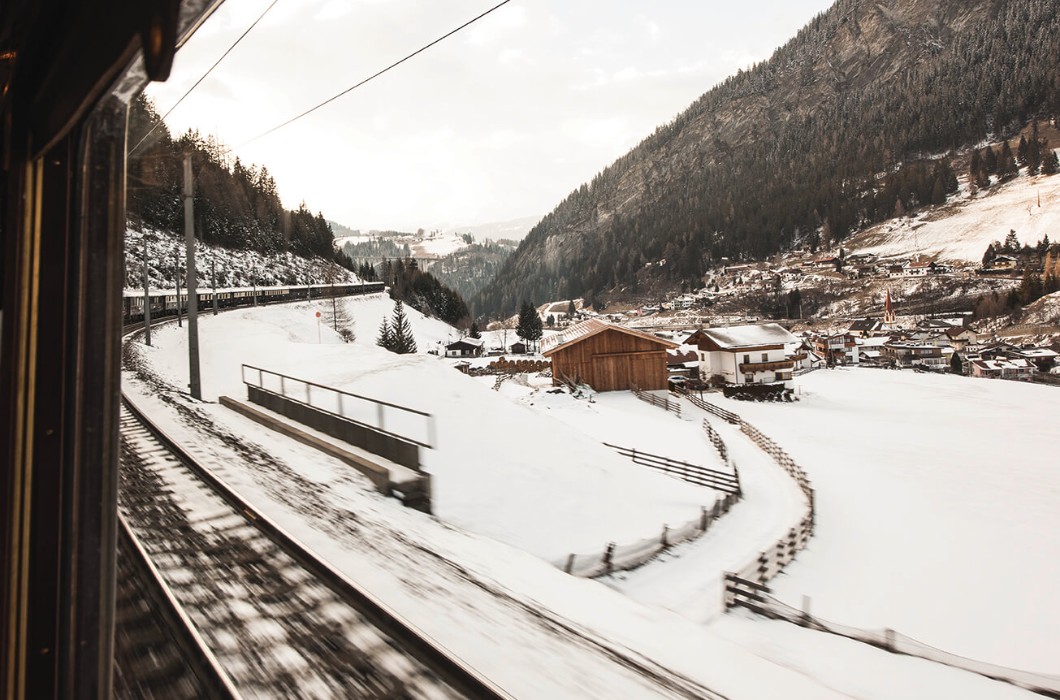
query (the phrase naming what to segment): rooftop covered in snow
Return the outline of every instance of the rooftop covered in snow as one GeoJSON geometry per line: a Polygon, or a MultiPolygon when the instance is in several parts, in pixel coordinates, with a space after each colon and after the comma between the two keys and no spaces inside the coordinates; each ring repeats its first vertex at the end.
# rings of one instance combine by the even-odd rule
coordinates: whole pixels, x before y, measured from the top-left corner
{"type": "MultiPolygon", "coordinates": [[[[711,341],[720,348],[726,350],[773,345],[781,345],[791,343],[798,343],[799,339],[794,336],[780,325],[775,323],[759,324],[703,329],[697,332],[694,337],[711,341]]],[[[688,342],[694,342],[691,337],[688,342]]]]}

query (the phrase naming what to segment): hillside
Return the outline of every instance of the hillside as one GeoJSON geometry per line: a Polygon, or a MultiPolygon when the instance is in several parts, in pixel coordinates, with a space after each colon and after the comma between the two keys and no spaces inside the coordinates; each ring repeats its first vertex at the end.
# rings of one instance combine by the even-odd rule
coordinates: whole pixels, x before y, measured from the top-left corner
{"type": "Polygon", "coordinates": [[[919,208],[956,190],[954,172],[937,156],[1014,134],[1033,116],[1054,116],[1060,109],[1060,0],[971,0],[960,4],[938,0],[839,0],[766,61],[728,79],[569,196],[536,225],[493,282],[474,302],[477,313],[509,313],[524,299],[607,296],[621,290],[635,292],[647,263],[658,263],[652,273],[675,288],[681,281],[696,282],[706,268],[722,258],[760,258],[797,245],[829,246],[870,225],[919,208]]]}

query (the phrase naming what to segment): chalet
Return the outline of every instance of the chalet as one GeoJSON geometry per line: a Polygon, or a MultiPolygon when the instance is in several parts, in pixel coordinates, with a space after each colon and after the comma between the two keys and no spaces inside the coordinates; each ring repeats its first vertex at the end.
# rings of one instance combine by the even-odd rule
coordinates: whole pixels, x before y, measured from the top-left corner
{"type": "Polygon", "coordinates": [[[974,345],[978,340],[978,334],[970,328],[950,327],[944,331],[952,347],[958,350],[962,350],[970,345],[974,345]]]}
{"type": "Polygon", "coordinates": [[[970,374],[975,377],[984,378],[994,378],[1029,381],[1033,376],[1035,369],[1033,364],[1025,360],[991,359],[973,359],[968,362],[970,374]]]}
{"type": "Polygon", "coordinates": [[[817,355],[810,343],[805,340],[799,339],[797,343],[786,345],[785,352],[788,359],[792,360],[794,364],[793,371],[796,372],[806,371],[819,368],[824,364],[823,358],[817,355]]]}
{"type": "Polygon", "coordinates": [[[699,330],[690,337],[688,343],[697,345],[700,362],[700,376],[706,378],[720,377],[726,382],[732,384],[744,384],[786,382],[791,380],[795,361],[785,356],[785,345],[798,344],[800,340],[776,323],[749,325],[699,330]]]}
{"type": "Polygon", "coordinates": [[[886,336],[873,336],[871,337],[861,338],[856,340],[860,359],[859,364],[865,363],[872,364],[879,364],[882,358],[882,347],[892,339],[886,336]]]}
{"type": "Polygon", "coordinates": [[[1035,365],[1038,371],[1047,373],[1051,371],[1056,364],[1058,353],[1048,348],[1034,347],[1022,348],[1014,354],[1016,357],[1027,360],[1035,365]]]}
{"type": "Polygon", "coordinates": [[[903,267],[904,276],[926,276],[932,273],[935,266],[934,261],[916,260],[914,261],[908,261],[903,267]]]}
{"type": "Polygon", "coordinates": [[[670,376],[677,375],[692,377],[698,376],[699,364],[697,352],[693,349],[684,350],[680,348],[667,351],[667,371],[670,376]]]}
{"type": "Polygon", "coordinates": [[[948,364],[941,347],[935,345],[904,341],[891,341],[884,344],[881,349],[882,357],[890,359],[899,366],[910,367],[918,364],[934,368],[941,368],[948,364]]]}
{"type": "Polygon", "coordinates": [[[997,255],[991,263],[991,268],[997,270],[1013,270],[1017,268],[1018,264],[1018,259],[1014,257],[1005,255],[997,255]]]}
{"type": "Polygon", "coordinates": [[[835,334],[820,336],[814,339],[815,352],[823,357],[829,365],[836,364],[859,364],[860,360],[858,345],[854,336],[849,333],[839,333],[835,334]]]}
{"type": "Polygon", "coordinates": [[[667,388],[667,350],[676,348],[678,344],[636,330],[590,318],[542,341],[542,354],[552,362],[553,384],[559,384],[566,380],[588,384],[598,392],[635,389],[655,390],[667,388]]]}
{"type": "Polygon", "coordinates": [[[852,323],[847,330],[848,334],[853,336],[862,338],[874,335],[880,332],[883,328],[883,322],[879,319],[865,318],[856,320],[852,323]]]}
{"type": "Polygon", "coordinates": [[[523,355],[527,354],[528,349],[527,344],[523,341],[517,341],[510,346],[509,350],[511,354],[518,354],[523,355]]]}
{"type": "Polygon", "coordinates": [[[477,339],[476,338],[466,337],[449,344],[445,347],[445,357],[478,357],[482,355],[484,346],[484,342],[481,338],[477,339]]]}

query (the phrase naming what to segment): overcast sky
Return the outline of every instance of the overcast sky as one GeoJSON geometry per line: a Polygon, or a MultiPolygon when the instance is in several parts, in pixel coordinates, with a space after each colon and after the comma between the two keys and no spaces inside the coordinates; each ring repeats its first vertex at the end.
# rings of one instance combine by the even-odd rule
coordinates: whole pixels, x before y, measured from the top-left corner
{"type": "MultiPolygon", "coordinates": [[[[385,67],[495,5],[499,0],[282,0],[166,121],[175,135],[190,127],[215,135],[246,163],[265,164],[276,179],[285,207],[294,208],[304,200],[309,208],[352,228],[416,230],[475,224],[548,213],[567,195],[727,76],[766,58],[814,16],[828,7],[832,0],[758,0],[752,3],[710,0],[514,0],[477,23],[306,118],[252,143],[245,142],[385,67]]],[[[147,88],[160,113],[165,113],[268,5],[271,0],[227,0],[178,54],[170,80],[147,88]]]]}

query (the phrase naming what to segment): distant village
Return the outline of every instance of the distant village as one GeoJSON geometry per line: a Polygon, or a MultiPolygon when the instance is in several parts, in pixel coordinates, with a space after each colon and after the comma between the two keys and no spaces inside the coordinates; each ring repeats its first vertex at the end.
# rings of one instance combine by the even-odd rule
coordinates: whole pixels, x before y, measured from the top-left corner
{"type": "Polygon", "coordinates": [[[659,302],[608,314],[585,307],[583,300],[556,301],[537,307],[544,331],[539,342],[519,337],[505,324],[480,338],[462,337],[433,352],[460,360],[462,371],[496,373],[513,372],[521,361],[525,369],[550,369],[556,384],[587,384],[597,391],[624,389],[689,389],[720,388],[737,395],[778,398],[791,391],[794,377],[814,370],[848,366],[954,373],[972,377],[1030,381],[1060,385],[1058,351],[1045,345],[1015,344],[971,327],[971,313],[940,317],[900,316],[888,290],[878,315],[831,323],[828,328],[791,332],[778,323],[763,322],[755,316],[708,316],[701,311],[720,298],[748,293],[748,289],[796,289],[799,281],[810,275],[844,276],[850,279],[938,276],[1018,275],[1021,260],[1014,256],[996,255],[987,267],[955,268],[921,256],[881,262],[872,254],[839,255],[794,253],[774,262],[725,265],[705,277],[703,288],[659,302]]]}

